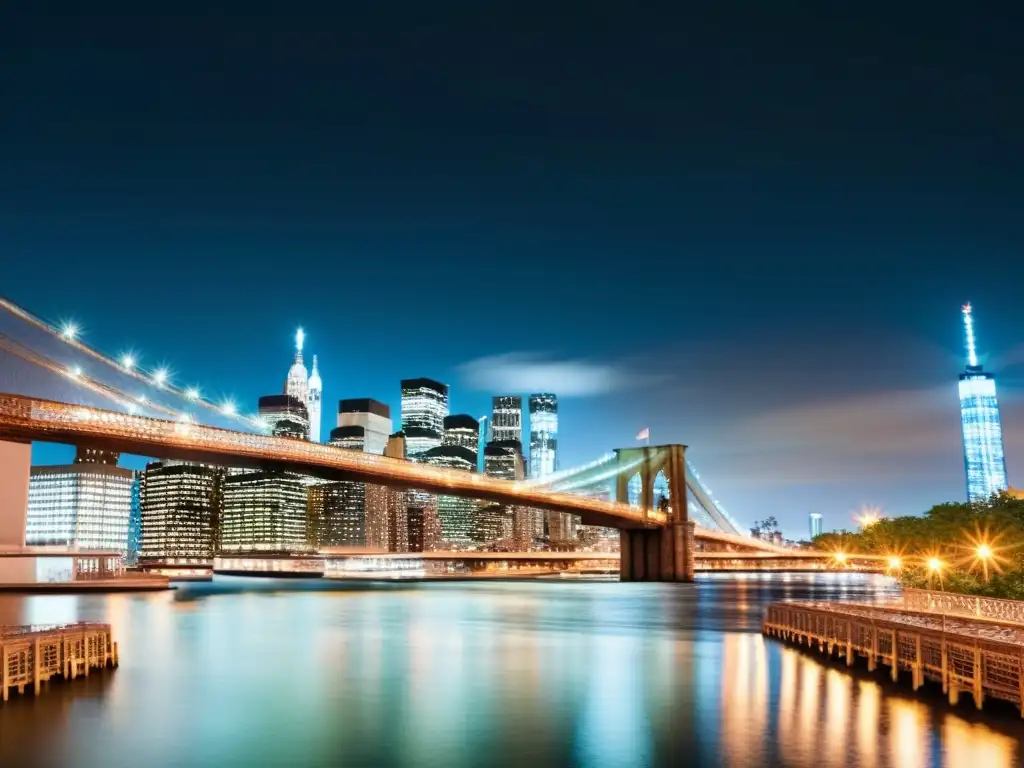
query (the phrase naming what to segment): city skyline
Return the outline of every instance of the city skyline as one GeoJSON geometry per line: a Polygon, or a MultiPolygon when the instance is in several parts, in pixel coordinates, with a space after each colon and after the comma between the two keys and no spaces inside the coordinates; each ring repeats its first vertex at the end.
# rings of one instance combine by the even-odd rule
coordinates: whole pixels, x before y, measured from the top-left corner
{"type": "Polygon", "coordinates": [[[680,441],[725,506],[746,523],[769,512],[793,535],[805,530],[808,510],[821,511],[827,527],[851,525],[852,511],[870,503],[890,514],[920,513],[936,502],[965,498],[956,377],[962,369],[956,308],[970,300],[984,322],[985,369],[998,377],[1009,483],[1024,483],[1024,309],[1020,305],[1024,155],[1015,132],[1018,45],[1007,24],[985,23],[986,46],[968,45],[958,14],[910,8],[779,11],[756,6],[739,15],[710,7],[678,9],[656,24],[640,11],[481,10],[431,25],[422,17],[369,8],[350,21],[326,10],[303,21],[256,16],[237,32],[229,21],[176,7],[171,23],[142,14],[95,11],[94,18],[19,8],[12,62],[0,79],[18,109],[0,128],[0,250],[6,263],[4,294],[48,319],[75,318],[90,342],[115,354],[131,346],[148,362],[168,362],[181,378],[255,408],[257,397],[279,391],[294,328],[304,327],[319,358],[325,412],[341,399],[373,397],[398,412],[400,379],[427,376],[452,386],[452,412],[487,414],[492,396],[550,391],[559,395],[560,461],[566,467],[592,460],[594,452],[633,445],[638,430],[649,426],[652,443],[680,441]],[[173,25],[175,46],[123,46],[123,41],[158,38],[173,25]],[[91,43],[111,55],[82,55],[83,23],[91,43]],[[211,77],[210,61],[224,62],[223,77],[211,77]],[[252,40],[276,40],[273,54],[252,40]]]}

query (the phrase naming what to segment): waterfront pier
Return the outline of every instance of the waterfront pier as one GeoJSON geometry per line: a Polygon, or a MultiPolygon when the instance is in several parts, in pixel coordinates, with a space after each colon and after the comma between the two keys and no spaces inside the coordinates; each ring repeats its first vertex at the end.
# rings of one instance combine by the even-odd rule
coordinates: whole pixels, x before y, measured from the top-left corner
{"type": "Polygon", "coordinates": [[[1012,603],[965,597],[963,609],[954,599],[957,609],[945,612],[936,609],[949,603],[946,597],[930,597],[941,593],[924,593],[915,590],[899,601],[877,603],[817,602],[785,602],[769,605],[762,628],[766,635],[818,650],[830,657],[836,654],[851,666],[857,657],[866,658],[869,671],[875,671],[880,663],[889,667],[893,682],[900,680],[900,672],[909,672],[914,691],[930,680],[940,683],[951,704],[957,704],[961,693],[969,694],[980,711],[986,698],[1005,700],[1018,706],[1024,718],[1024,624],[1005,618],[1016,613],[1004,605],[984,605],[988,603],[1012,603]]]}
{"type": "Polygon", "coordinates": [[[7,702],[11,690],[16,688],[19,694],[30,686],[37,696],[41,691],[42,684],[55,677],[72,680],[79,676],[89,676],[91,669],[100,669],[110,666],[116,667],[119,663],[117,643],[113,641],[110,625],[94,623],[75,623],[65,625],[0,627],[0,677],[0,698],[7,702]]]}

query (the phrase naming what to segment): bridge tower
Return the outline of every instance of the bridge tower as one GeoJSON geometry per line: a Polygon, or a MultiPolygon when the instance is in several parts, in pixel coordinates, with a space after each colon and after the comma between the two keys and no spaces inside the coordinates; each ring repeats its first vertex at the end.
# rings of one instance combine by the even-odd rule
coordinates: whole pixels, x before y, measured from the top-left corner
{"type": "Polygon", "coordinates": [[[659,581],[692,582],[694,578],[694,524],[688,517],[685,453],[686,445],[672,444],[615,450],[617,462],[621,470],[616,478],[616,501],[630,503],[647,510],[660,509],[668,514],[668,524],[648,529],[622,529],[620,539],[620,576],[622,581],[659,581]]]}
{"type": "Polygon", "coordinates": [[[0,551],[7,549],[22,549],[25,544],[28,497],[31,463],[31,443],[0,440],[0,551]]]}

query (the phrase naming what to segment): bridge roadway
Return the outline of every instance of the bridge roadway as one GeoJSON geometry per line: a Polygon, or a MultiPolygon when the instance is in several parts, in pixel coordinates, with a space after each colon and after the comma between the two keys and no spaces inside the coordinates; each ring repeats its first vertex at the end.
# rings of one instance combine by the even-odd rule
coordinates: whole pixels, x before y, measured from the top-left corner
{"type": "Polygon", "coordinates": [[[584,524],[620,528],[651,528],[666,525],[668,516],[657,510],[642,510],[620,503],[539,489],[525,484],[452,469],[442,468],[297,440],[209,427],[186,421],[171,421],[15,395],[0,394],[0,439],[16,442],[37,441],[88,445],[131,454],[231,466],[280,469],[335,480],[365,481],[402,489],[418,489],[435,493],[463,495],[500,503],[577,514],[584,524]]]}

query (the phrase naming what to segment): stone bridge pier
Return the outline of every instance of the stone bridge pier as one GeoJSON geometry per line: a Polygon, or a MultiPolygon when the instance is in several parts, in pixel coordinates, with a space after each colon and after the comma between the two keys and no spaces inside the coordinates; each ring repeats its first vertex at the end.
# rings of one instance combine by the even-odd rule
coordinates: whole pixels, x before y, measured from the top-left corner
{"type": "Polygon", "coordinates": [[[646,529],[623,529],[620,533],[620,581],[659,581],[690,582],[694,581],[694,557],[695,527],[688,517],[684,445],[672,444],[616,450],[617,460],[621,470],[616,481],[616,500],[650,510],[660,510],[668,514],[668,524],[646,529]]]}

